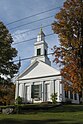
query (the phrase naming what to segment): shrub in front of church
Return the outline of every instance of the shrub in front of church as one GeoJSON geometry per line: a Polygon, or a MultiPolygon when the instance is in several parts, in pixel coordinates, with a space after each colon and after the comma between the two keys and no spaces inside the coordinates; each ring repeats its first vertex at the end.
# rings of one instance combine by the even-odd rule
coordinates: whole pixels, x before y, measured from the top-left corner
{"type": "Polygon", "coordinates": [[[15,111],[17,113],[21,113],[21,109],[22,99],[19,95],[16,99],[15,104],[16,102],[15,111]]]}
{"type": "Polygon", "coordinates": [[[16,104],[22,104],[22,99],[19,95],[16,99],[16,104]]]}
{"type": "Polygon", "coordinates": [[[53,93],[55,94],[51,94],[51,99],[53,104],[56,104],[57,100],[57,93],[53,93]]]}

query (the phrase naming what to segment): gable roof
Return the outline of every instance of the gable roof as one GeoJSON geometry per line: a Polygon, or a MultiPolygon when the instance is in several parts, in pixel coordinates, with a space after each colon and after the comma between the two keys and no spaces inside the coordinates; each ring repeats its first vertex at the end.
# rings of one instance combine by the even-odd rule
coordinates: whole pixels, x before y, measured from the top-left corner
{"type": "Polygon", "coordinates": [[[27,78],[31,79],[29,78],[35,78],[49,76],[56,75],[60,75],[60,71],[57,70],[47,64],[42,61],[38,60],[40,61],[36,61],[31,64],[23,73],[19,75],[19,79],[27,79],[25,78],[29,79],[27,78]]]}

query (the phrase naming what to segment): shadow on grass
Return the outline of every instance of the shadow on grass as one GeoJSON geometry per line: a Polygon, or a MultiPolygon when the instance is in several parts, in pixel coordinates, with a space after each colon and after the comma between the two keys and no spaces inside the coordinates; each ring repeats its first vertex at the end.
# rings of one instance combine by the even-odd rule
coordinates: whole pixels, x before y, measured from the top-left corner
{"type": "MultiPolygon", "coordinates": [[[[83,112],[83,105],[60,105],[62,106],[54,107],[43,111],[45,112],[51,112],[54,113],[52,112],[57,113],[61,112],[59,113],[64,112],[83,112]]],[[[40,110],[42,111],[44,110],[40,110]]]]}
{"type": "Polygon", "coordinates": [[[7,119],[3,119],[5,120],[0,120],[0,124],[83,124],[83,123],[77,122],[72,121],[74,120],[69,120],[55,119],[41,120],[19,120],[7,119]]]}
{"type": "Polygon", "coordinates": [[[36,114],[40,112],[44,112],[55,113],[70,112],[83,112],[83,105],[63,105],[59,106],[55,107],[57,106],[55,106],[51,108],[37,109],[32,109],[28,110],[30,109],[23,111],[22,112],[26,114],[28,113],[31,114],[29,113],[34,114],[36,114]]]}
{"type": "Polygon", "coordinates": [[[83,105],[64,105],[57,107],[53,110],[52,108],[51,111],[54,111],[55,109],[55,112],[79,112],[83,111],[83,105]]]}

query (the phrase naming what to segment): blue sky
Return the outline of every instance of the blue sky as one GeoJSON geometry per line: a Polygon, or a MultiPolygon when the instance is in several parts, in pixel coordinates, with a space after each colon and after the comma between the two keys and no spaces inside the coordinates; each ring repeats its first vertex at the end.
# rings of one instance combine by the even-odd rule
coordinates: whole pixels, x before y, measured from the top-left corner
{"type": "MultiPolygon", "coordinates": [[[[56,19],[54,19],[54,15],[59,11],[59,8],[52,11],[51,11],[31,17],[13,24],[9,25],[7,25],[8,23],[24,18],[41,12],[44,11],[63,6],[63,4],[65,0],[0,0],[0,19],[6,26],[10,32],[14,40],[14,43],[21,42],[19,41],[28,40],[37,37],[37,35],[40,30],[41,29],[39,29],[32,31],[27,32],[22,34],[22,32],[23,32],[37,28],[43,26],[41,27],[52,24],[52,22],[56,19]],[[26,25],[19,28],[11,29],[20,25],[22,25],[28,23],[44,18],[49,17],[49,16],[53,16],[47,19],[45,19],[41,21],[37,21],[37,22],[26,25]],[[17,35],[18,34],[20,35],[17,35]]],[[[16,59],[18,59],[20,55],[21,58],[26,58],[34,55],[34,42],[37,40],[31,40],[20,44],[14,45],[12,46],[15,47],[18,51],[18,55],[16,59]]],[[[55,35],[53,35],[46,37],[46,41],[48,44],[49,48],[48,52],[52,52],[51,49],[53,46],[59,43],[58,37],[55,33],[55,35]]],[[[21,66],[20,71],[22,71],[30,64],[30,60],[25,60],[27,61],[22,61],[22,62],[21,66]]],[[[53,33],[51,26],[47,26],[49,27],[43,28],[44,33],[47,35],[53,33]]],[[[49,56],[51,60],[52,62],[53,60],[53,56],[49,56]]],[[[58,67],[53,63],[51,64],[55,67],[58,67]]]]}

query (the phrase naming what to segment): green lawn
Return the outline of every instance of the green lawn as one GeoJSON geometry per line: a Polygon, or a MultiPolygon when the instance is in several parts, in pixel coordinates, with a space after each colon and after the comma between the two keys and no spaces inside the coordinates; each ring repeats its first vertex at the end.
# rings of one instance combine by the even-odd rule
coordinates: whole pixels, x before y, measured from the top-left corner
{"type": "Polygon", "coordinates": [[[41,111],[31,111],[30,113],[30,111],[25,114],[20,114],[6,115],[0,114],[0,124],[83,124],[83,105],[65,105],[61,106],[47,110],[43,111],[45,110],[41,111]]]}

